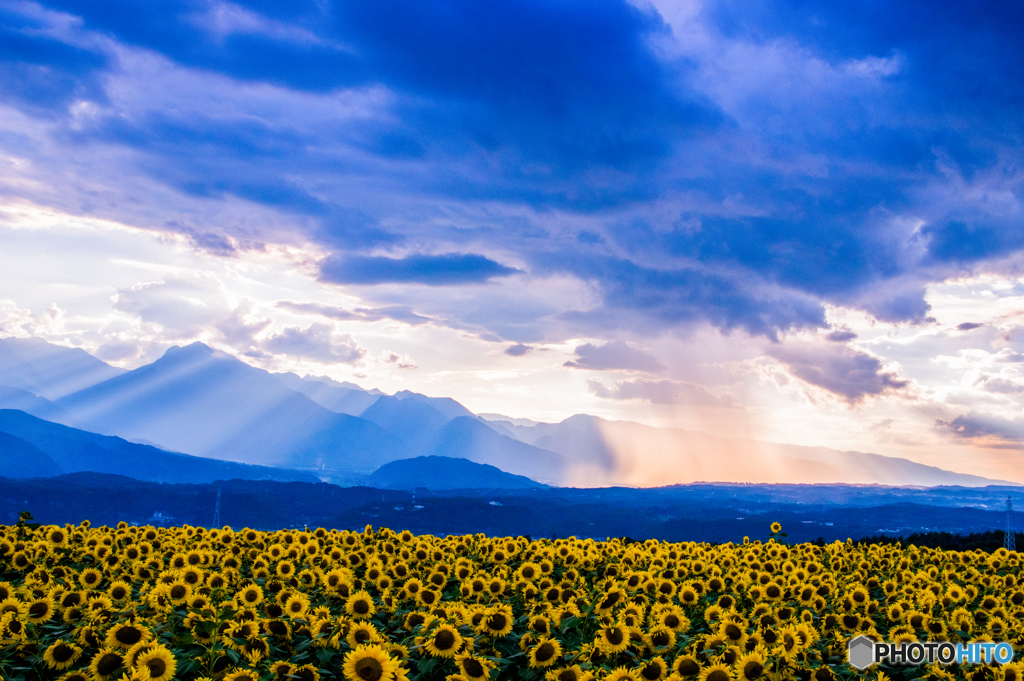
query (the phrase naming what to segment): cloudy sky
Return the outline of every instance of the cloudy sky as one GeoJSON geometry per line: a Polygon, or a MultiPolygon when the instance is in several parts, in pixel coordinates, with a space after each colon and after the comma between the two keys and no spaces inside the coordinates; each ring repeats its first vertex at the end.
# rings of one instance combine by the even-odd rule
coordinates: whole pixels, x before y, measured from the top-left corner
{"type": "Polygon", "coordinates": [[[0,335],[33,336],[86,349],[114,364],[130,368],[153,360],[170,346],[201,340],[264,368],[325,375],[371,387],[452,396],[474,411],[551,421],[579,412],[728,435],[897,455],[956,470],[1024,481],[1024,166],[1023,6],[1016,2],[825,3],[740,1],[506,0],[224,2],[0,1],[0,335]]]}

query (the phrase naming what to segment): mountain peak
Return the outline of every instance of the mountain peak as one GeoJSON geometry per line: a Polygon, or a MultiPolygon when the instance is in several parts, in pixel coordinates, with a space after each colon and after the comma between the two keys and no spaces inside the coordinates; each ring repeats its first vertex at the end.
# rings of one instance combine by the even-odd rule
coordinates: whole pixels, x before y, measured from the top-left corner
{"type": "Polygon", "coordinates": [[[171,362],[189,362],[202,363],[214,360],[232,360],[240,362],[237,358],[230,354],[216,349],[197,341],[184,346],[173,346],[165,351],[164,355],[156,361],[154,365],[171,362]]]}
{"type": "Polygon", "coordinates": [[[212,355],[216,353],[220,354],[224,354],[199,341],[197,341],[184,346],[173,346],[166,351],[164,356],[173,355],[197,355],[199,354],[212,355]]]}
{"type": "Polygon", "coordinates": [[[565,424],[572,424],[577,425],[590,424],[606,420],[599,417],[586,414],[576,414],[565,419],[560,423],[565,424]]]}

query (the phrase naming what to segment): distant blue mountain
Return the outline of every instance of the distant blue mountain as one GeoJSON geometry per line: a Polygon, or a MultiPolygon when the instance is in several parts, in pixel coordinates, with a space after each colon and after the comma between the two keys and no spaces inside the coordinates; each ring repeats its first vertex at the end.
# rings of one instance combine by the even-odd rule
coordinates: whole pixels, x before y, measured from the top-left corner
{"type": "Polygon", "coordinates": [[[404,391],[392,396],[382,396],[362,414],[362,418],[371,420],[404,440],[410,457],[421,456],[436,456],[466,459],[477,463],[495,466],[504,471],[555,484],[562,480],[566,471],[565,458],[560,454],[522,442],[498,432],[453,400],[432,398],[404,391]]]}
{"type": "Polygon", "coordinates": [[[162,448],[213,458],[265,465],[317,470],[324,477],[368,474],[387,462],[407,455],[402,441],[375,423],[345,414],[334,413],[288,387],[271,374],[198,342],[185,347],[172,347],[159,360],[59,400],[58,405],[70,413],[76,425],[95,431],[158,444],[162,448]]]}
{"type": "Polygon", "coordinates": [[[411,447],[422,447],[438,429],[451,420],[426,401],[410,399],[402,400],[396,397],[386,395],[377,398],[375,402],[362,413],[361,417],[375,423],[401,438],[411,447]]]}
{"type": "Polygon", "coordinates": [[[68,424],[71,416],[62,408],[50,401],[25,390],[4,385],[0,385],[0,409],[13,409],[23,411],[44,420],[68,424]]]}
{"type": "Polygon", "coordinates": [[[122,374],[125,370],[112,367],[79,348],[69,348],[52,344],[37,338],[19,338],[10,337],[0,339],[0,385],[18,388],[47,399],[53,400],[122,374]]]}
{"type": "Polygon", "coordinates": [[[6,432],[0,432],[0,475],[9,478],[53,477],[61,474],[62,470],[50,456],[31,443],[6,432]]]}
{"type": "Polygon", "coordinates": [[[378,390],[365,390],[353,384],[334,381],[325,377],[299,376],[293,373],[278,373],[272,375],[289,388],[303,394],[330,411],[355,416],[359,416],[383,394],[378,390]]]}
{"type": "Polygon", "coordinates": [[[164,451],[147,445],[136,444],[117,437],[104,436],[49,422],[16,410],[0,410],[0,475],[7,477],[48,477],[82,471],[123,475],[140,480],[171,483],[207,483],[216,480],[236,479],[318,482],[318,478],[309,472],[249,465],[196,457],[164,451]]]}
{"type": "Polygon", "coordinates": [[[505,471],[553,485],[564,484],[568,471],[569,465],[564,455],[518,441],[493,430],[475,417],[462,416],[447,422],[426,441],[425,454],[464,458],[477,463],[495,466],[505,471]]]}
{"type": "Polygon", "coordinates": [[[452,419],[464,416],[475,417],[473,413],[456,400],[446,397],[429,397],[425,395],[406,390],[402,390],[393,395],[394,398],[401,401],[409,401],[426,404],[430,405],[440,413],[447,419],[452,419]]]}
{"type": "Polygon", "coordinates": [[[490,465],[475,463],[466,459],[436,456],[424,456],[387,463],[368,477],[367,484],[374,487],[411,490],[422,487],[434,490],[467,489],[525,489],[547,487],[524,476],[510,474],[490,465]]]}

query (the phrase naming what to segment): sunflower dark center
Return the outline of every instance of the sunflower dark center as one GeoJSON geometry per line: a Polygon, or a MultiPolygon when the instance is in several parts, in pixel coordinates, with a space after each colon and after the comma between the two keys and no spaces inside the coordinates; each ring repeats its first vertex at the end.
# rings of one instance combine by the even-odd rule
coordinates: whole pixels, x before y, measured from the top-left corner
{"type": "Polygon", "coordinates": [[[463,661],[463,667],[468,677],[476,679],[477,678],[481,678],[486,675],[486,671],[483,666],[477,659],[470,658],[463,661]]]}
{"type": "Polygon", "coordinates": [[[449,650],[455,645],[455,636],[448,629],[443,629],[436,633],[434,640],[435,647],[439,650],[449,650]]]}
{"type": "Polygon", "coordinates": [[[369,610],[369,604],[364,600],[361,599],[356,601],[353,605],[353,610],[358,614],[366,614],[369,610]]]}
{"type": "Polygon", "coordinates": [[[49,612],[49,605],[45,602],[41,601],[33,604],[30,608],[29,611],[30,616],[36,618],[41,617],[45,615],[49,612]]]}
{"type": "Polygon", "coordinates": [[[149,670],[151,677],[157,679],[162,678],[167,669],[166,664],[161,658],[154,658],[146,662],[146,665],[149,670]]]}
{"type": "Polygon", "coordinates": [[[121,656],[115,653],[105,653],[99,660],[96,668],[100,676],[110,676],[116,669],[122,665],[123,659],[121,656]]]}
{"type": "Polygon", "coordinates": [[[706,681],[730,681],[732,677],[728,672],[721,669],[716,669],[709,674],[706,678],[706,681]]]}
{"type": "Polygon", "coordinates": [[[657,633],[652,636],[652,642],[655,646],[659,647],[663,647],[669,645],[671,641],[671,639],[667,632],[662,631],[657,633]]]}
{"type": "Polygon", "coordinates": [[[683,676],[689,676],[697,674],[700,669],[698,663],[691,659],[685,659],[677,664],[676,671],[683,676]]]}
{"type": "Polygon", "coordinates": [[[670,628],[675,628],[680,625],[680,621],[677,615],[673,614],[668,614],[664,619],[664,624],[670,628]]]}
{"type": "Polygon", "coordinates": [[[555,648],[550,642],[546,642],[540,645],[536,652],[535,657],[538,662],[545,662],[551,659],[555,653],[555,648]]]}
{"type": "Polygon", "coordinates": [[[617,627],[606,629],[605,636],[609,643],[613,645],[619,645],[624,639],[623,632],[617,627]]]}
{"type": "Polygon", "coordinates": [[[384,670],[380,662],[374,658],[370,657],[366,657],[359,660],[355,665],[355,671],[357,676],[364,681],[377,681],[382,678],[384,670]]]}
{"type": "Polygon", "coordinates": [[[354,634],[354,638],[358,644],[364,643],[370,639],[371,635],[369,631],[365,629],[358,629],[354,634]]]}
{"type": "Polygon", "coordinates": [[[74,649],[66,644],[62,643],[57,645],[52,654],[55,661],[62,663],[66,662],[72,658],[75,652],[74,649]]]}
{"type": "Polygon", "coordinates": [[[503,630],[507,625],[507,618],[502,613],[495,613],[489,618],[487,623],[489,628],[496,631],[503,630]]]}
{"type": "Polygon", "coordinates": [[[556,677],[557,681],[578,681],[578,676],[576,672],[570,668],[559,673],[556,677]]]}
{"type": "Polygon", "coordinates": [[[641,671],[641,677],[650,681],[655,681],[661,677],[663,671],[661,665],[655,662],[652,662],[645,666],[641,671]]]}
{"type": "Polygon", "coordinates": [[[142,631],[134,627],[126,626],[118,630],[115,636],[115,640],[124,645],[133,645],[142,639],[142,631]]]}

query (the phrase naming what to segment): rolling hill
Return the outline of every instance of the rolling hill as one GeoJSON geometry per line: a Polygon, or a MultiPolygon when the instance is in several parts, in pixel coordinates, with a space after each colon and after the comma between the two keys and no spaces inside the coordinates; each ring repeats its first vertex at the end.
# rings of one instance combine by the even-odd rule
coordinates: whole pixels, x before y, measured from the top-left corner
{"type": "Polygon", "coordinates": [[[104,436],[49,422],[16,410],[0,410],[0,473],[6,477],[47,477],[76,472],[91,472],[123,475],[139,480],[170,483],[203,483],[236,478],[240,479],[317,482],[319,478],[307,472],[242,464],[208,459],[164,451],[151,446],[133,443],[117,437],[104,436]]]}
{"type": "Polygon", "coordinates": [[[465,459],[436,456],[424,456],[395,461],[384,465],[367,478],[366,484],[372,487],[411,490],[418,488],[434,490],[472,489],[522,489],[547,487],[526,477],[507,473],[493,466],[475,463],[465,459]]]}

